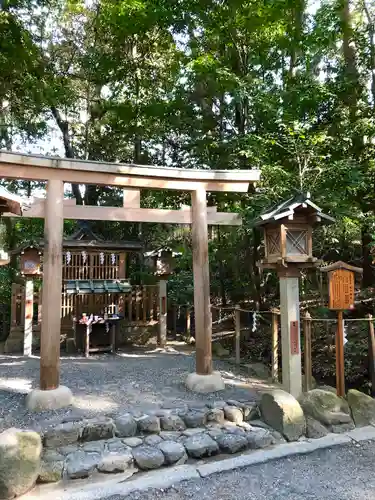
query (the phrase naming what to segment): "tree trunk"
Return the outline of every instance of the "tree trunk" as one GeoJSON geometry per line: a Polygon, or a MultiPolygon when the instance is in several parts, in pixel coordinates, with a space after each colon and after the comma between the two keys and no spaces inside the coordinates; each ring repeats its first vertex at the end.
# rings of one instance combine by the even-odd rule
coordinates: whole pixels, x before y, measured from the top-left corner
{"type": "MultiPolygon", "coordinates": [[[[62,134],[65,153],[66,158],[70,158],[72,159],[75,157],[74,152],[69,135],[69,126],[67,121],[62,119],[61,115],[58,109],[54,106],[52,106],[51,111],[60,130],[62,134]]],[[[83,205],[83,198],[78,184],[72,184],[72,191],[78,205],[83,205]]]]}

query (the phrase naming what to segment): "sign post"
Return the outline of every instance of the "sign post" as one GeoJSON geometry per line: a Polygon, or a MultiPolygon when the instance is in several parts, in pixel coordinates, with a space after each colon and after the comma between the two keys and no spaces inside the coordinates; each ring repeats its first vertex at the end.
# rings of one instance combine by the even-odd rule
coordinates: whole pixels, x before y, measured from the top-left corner
{"type": "Polygon", "coordinates": [[[329,309],[337,311],[336,349],[336,387],[337,395],[341,397],[345,397],[345,379],[344,356],[344,329],[343,310],[354,310],[355,277],[355,273],[363,273],[362,269],[351,266],[341,261],[339,261],[331,265],[321,268],[321,271],[328,272],[329,286],[329,309]]]}

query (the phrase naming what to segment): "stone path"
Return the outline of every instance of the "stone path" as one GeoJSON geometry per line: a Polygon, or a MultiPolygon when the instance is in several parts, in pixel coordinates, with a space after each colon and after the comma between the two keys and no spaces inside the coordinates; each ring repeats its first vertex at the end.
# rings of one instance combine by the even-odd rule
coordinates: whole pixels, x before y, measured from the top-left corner
{"type": "Polygon", "coordinates": [[[138,349],[121,353],[115,356],[101,355],[86,359],[80,356],[61,358],[61,384],[68,386],[73,392],[75,398],[73,407],[56,411],[32,414],[25,409],[24,402],[25,395],[34,387],[38,387],[39,373],[39,359],[0,355],[0,430],[13,426],[39,430],[47,425],[60,422],[62,418],[75,417],[113,416],[129,411],[137,414],[161,408],[173,408],[184,405],[196,407],[210,401],[222,400],[255,401],[259,398],[257,391],[269,387],[260,381],[249,378],[237,371],[233,365],[224,361],[215,361],[215,368],[221,372],[226,382],[226,390],[219,393],[204,395],[190,393],[185,387],[184,382],[188,373],[195,370],[195,355],[172,350],[168,351],[138,349]]]}

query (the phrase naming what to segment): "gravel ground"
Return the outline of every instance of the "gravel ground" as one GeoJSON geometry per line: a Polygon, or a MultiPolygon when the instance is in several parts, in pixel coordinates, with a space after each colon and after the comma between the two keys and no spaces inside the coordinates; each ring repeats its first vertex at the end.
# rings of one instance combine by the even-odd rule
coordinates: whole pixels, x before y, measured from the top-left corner
{"type": "Polygon", "coordinates": [[[193,499],[206,500],[315,500],[319,499],[332,500],[373,500],[375,496],[375,479],[373,468],[375,457],[375,442],[371,442],[359,445],[350,445],[318,451],[312,454],[269,462],[265,464],[216,475],[206,479],[187,481],[166,491],[152,490],[142,493],[135,493],[125,496],[111,496],[108,500],[189,500],[193,499]]]}
{"type": "Polygon", "coordinates": [[[88,359],[79,356],[61,358],[61,384],[68,386],[73,392],[75,400],[72,408],[37,414],[31,414],[25,409],[24,402],[25,395],[34,387],[38,387],[39,373],[39,359],[0,355],[0,429],[15,426],[39,429],[49,424],[56,423],[67,417],[80,416],[112,415],[126,411],[148,411],[162,407],[171,408],[182,406],[186,404],[197,407],[207,401],[233,399],[243,401],[253,401],[257,399],[257,390],[266,387],[261,382],[246,378],[233,370],[233,365],[222,361],[215,362],[215,369],[221,371],[227,383],[227,390],[209,395],[202,395],[189,392],[185,389],[184,382],[188,372],[195,371],[195,355],[176,352],[147,351],[140,349],[128,353],[120,353],[115,356],[107,355],[93,356],[88,359]]]}

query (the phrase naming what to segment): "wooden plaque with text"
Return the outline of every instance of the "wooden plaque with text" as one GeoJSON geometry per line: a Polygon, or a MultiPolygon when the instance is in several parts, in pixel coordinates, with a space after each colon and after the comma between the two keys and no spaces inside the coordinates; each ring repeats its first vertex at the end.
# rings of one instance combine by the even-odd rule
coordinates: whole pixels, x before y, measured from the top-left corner
{"type": "Polygon", "coordinates": [[[344,269],[338,269],[329,273],[329,308],[333,310],[342,310],[342,311],[354,308],[354,272],[344,269]]]}

